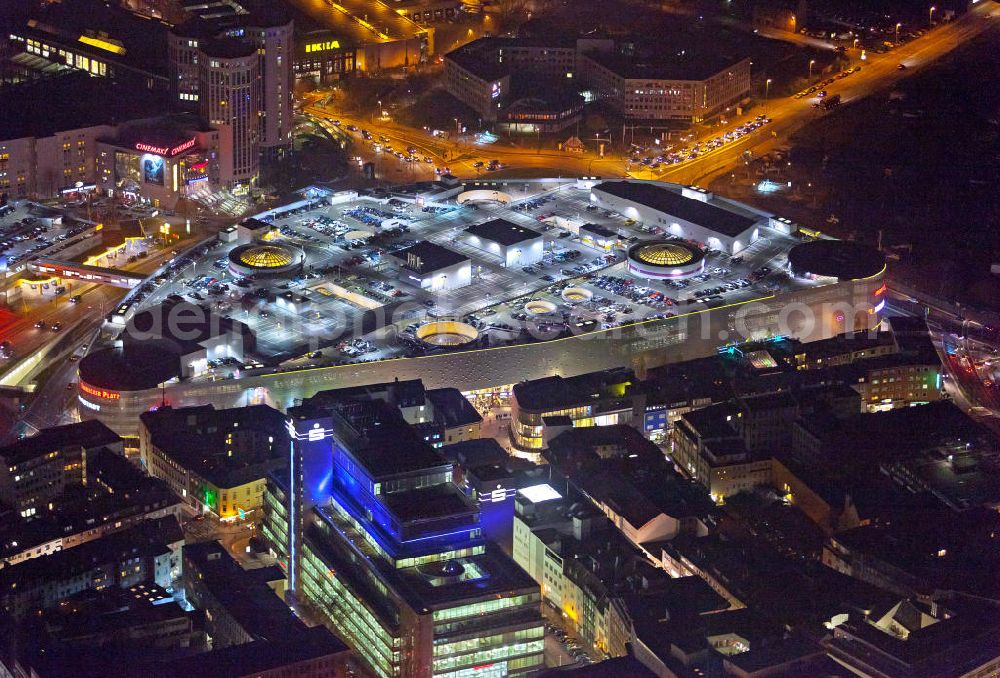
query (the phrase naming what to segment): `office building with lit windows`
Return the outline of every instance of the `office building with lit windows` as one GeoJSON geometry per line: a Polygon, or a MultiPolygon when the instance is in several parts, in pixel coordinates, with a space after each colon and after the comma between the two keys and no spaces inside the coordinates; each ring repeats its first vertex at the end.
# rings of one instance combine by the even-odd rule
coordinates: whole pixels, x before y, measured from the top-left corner
{"type": "Polygon", "coordinates": [[[190,20],[172,28],[168,37],[169,70],[172,96],[176,104],[197,111],[212,124],[225,132],[232,145],[232,165],[224,180],[225,185],[248,188],[257,182],[261,153],[280,157],[291,144],[292,104],[293,20],[277,3],[245,2],[222,7],[214,5],[192,7],[190,20]]]}
{"type": "Polygon", "coordinates": [[[511,402],[511,440],[516,448],[538,452],[546,448],[550,439],[568,427],[605,426],[639,421],[645,410],[645,397],[632,370],[620,368],[566,378],[556,375],[519,383],[514,386],[511,402]]]}
{"type": "MultiPolygon", "coordinates": [[[[9,32],[0,39],[7,42],[5,52],[10,55],[8,67],[15,77],[26,80],[60,71],[73,70],[85,72],[94,77],[106,78],[129,88],[132,97],[139,98],[169,91],[166,62],[166,38],[169,25],[157,19],[140,16],[118,6],[98,0],[65,0],[61,2],[17,3],[2,3],[11,6],[8,20],[9,32]]],[[[50,104],[45,110],[58,108],[50,104]]]]}
{"type": "Polygon", "coordinates": [[[579,122],[585,101],[577,92],[574,79],[577,61],[578,43],[590,45],[593,41],[489,37],[475,40],[445,55],[444,62],[446,87],[449,93],[475,110],[482,120],[499,123],[499,128],[517,132],[557,132],[579,122]]]}
{"type": "Polygon", "coordinates": [[[288,567],[290,590],[298,602],[342,637],[376,677],[407,676],[485,677],[528,674],[543,667],[543,635],[539,586],[494,544],[483,539],[479,507],[453,481],[453,466],[407,423],[398,408],[380,399],[345,398],[339,401],[317,399],[289,409],[290,472],[269,479],[262,533],[280,562],[288,567]]]}
{"type": "Polygon", "coordinates": [[[370,401],[377,400],[385,402],[397,409],[407,423],[413,426],[420,437],[433,447],[437,448],[450,444],[479,439],[483,417],[456,388],[426,389],[421,379],[402,380],[397,379],[393,381],[321,391],[307,401],[316,407],[344,402],[348,400],[370,401]]]}
{"type": "Polygon", "coordinates": [[[590,51],[580,57],[581,76],[591,89],[594,99],[604,101],[628,120],[669,120],[698,122],[731,109],[750,95],[750,59],[715,53],[711,54],[673,47],[674,53],[667,55],[629,56],[609,51],[590,51]]]}

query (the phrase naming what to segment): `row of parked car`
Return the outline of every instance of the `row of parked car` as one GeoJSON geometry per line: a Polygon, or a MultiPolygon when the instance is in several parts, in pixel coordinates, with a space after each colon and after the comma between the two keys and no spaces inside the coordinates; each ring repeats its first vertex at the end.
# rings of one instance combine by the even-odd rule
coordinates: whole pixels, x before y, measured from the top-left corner
{"type": "Polygon", "coordinates": [[[810,96],[815,94],[820,97],[826,96],[826,92],[825,87],[832,84],[836,81],[847,77],[852,74],[861,70],[861,66],[859,65],[845,70],[835,76],[823,80],[793,95],[793,99],[799,99],[810,96]]]}
{"type": "Polygon", "coordinates": [[[547,622],[545,626],[546,631],[555,637],[562,644],[564,648],[577,662],[588,665],[595,662],[584,649],[579,641],[569,635],[560,628],[547,622]]]}

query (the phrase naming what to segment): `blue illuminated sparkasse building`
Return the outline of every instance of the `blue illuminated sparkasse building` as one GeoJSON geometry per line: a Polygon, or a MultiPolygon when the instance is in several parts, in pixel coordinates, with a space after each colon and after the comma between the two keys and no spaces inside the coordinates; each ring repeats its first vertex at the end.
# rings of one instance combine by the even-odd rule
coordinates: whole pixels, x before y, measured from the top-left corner
{"type": "Polygon", "coordinates": [[[289,410],[290,456],[289,471],[268,481],[262,532],[271,549],[288,569],[289,587],[296,601],[346,640],[376,676],[482,678],[530,673],[543,667],[543,632],[539,587],[500,547],[484,538],[478,505],[455,485],[452,465],[407,423],[396,406],[378,399],[332,398],[330,391],[289,410]]]}

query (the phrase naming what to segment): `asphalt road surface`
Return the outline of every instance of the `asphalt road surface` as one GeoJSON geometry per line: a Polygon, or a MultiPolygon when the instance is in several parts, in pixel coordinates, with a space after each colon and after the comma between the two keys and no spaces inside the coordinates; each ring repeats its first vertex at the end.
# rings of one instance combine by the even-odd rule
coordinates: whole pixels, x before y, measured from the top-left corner
{"type": "MultiPolygon", "coordinates": [[[[763,152],[770,147],[786,143],[791,134],[826,113],[812,106],[819,99],[783,97],[766,100],[744,117],[730,119],[730,129],[763,113],[773,121],[739,140],[683,163],[663,167],[654,171],[627,165],[625,157],[619,154],[602,158],[591,152],[575,155],[544,149],[475,144],[432,137],[427,131],[407,127],[387,119],[353,116],[324,104],[320,93],[305,103],[304,111],[329,125],[333,119],[341,120],[341,129],[351,124],[371,132],[377,142],[380,136],[386,136],[397,151],[414,145],[420,155],[433,158],[434,166],[423,162],[406,163],[391,156],[376,153],[356,134],[355,152],[366,160],[374,160],[381,169],[380,177],[390,181],[408,181],[433,177],[433,167],[447,167],[460,178],[525,176],[580,175],[627,176],[638,178],[702,184],[737,165],[744,150],[763,152]],[[498,159],[506,167],[492,174],[474,166],[474,162],[498,159]]],[[[886,88],[945,55],[958,46],[1000,23],[1000,8],[989,2],[981,2],[954,22],[945,24],[885,54],[871,54],[861,62],[859,49],[848,51],[862,70],[825,87],[829,95],[840,94],[844,104],[886,88]],[[900,63],[905,64],[906,70],[898,69],[900,63]]],[[[703,139],[714,138],[729,128],[717,128],[703,135],[703,139]]]]}

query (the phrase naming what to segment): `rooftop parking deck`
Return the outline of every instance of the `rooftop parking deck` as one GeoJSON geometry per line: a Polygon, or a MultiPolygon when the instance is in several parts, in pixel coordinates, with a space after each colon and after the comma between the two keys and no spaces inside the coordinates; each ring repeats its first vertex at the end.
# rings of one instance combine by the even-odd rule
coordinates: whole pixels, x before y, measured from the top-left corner
{"type": "Polygon", "coordinates": [[[271,222],[274,243],[291,245],[305,253],[303,270],[286,278],[240,279],[227,266],[228,251],[242,243],[219,243],[171,274],[137,306],[143,308],[173,294],[204,305],[249,325],[257,337],[256,362],[219,364],[197,379],[214,379],[257,369],[269,371],[417,356],[438,350],[417,339],[416,328],[435,319],[461,319],[478,329],[477,347],[544,340],[764,297],[818,283],[790,277],[784,272],[788,250],[803,238],[761,228],[761,237],[735,257],[708,250],[704,273],[680,280],[643,280],[630,275],[623,261],[627,248],[636,241],[670,237],[663,232],[592,205],[589,191],[573,182],[532,183],[533,193],[521,181],[496,185],[516,196],[511,205],[459,205],[449,202],[422,206],[413,201],[358,196],[330,205],[279,214],[271,222]],[[417,286],[403,260],[391,255],[426,240],[471,260],[472,279],[466,287],[437,291],[417,286]],[[545,241],[543,261],[524,266],[505,266],[501,258],[470,243],[467,228],[497,219],[542,233],[545,241]],[[593,224],[615,235],[615,242],[595,241],[581,225],[593,224]],[[583,288],[583,295],[563,295],[567,287],[583,288]],[[548,301],[526,308],[528,301],[548,301]]]}

